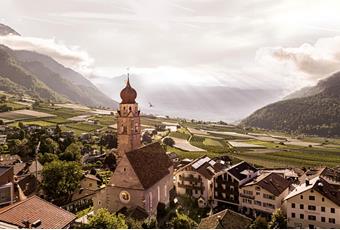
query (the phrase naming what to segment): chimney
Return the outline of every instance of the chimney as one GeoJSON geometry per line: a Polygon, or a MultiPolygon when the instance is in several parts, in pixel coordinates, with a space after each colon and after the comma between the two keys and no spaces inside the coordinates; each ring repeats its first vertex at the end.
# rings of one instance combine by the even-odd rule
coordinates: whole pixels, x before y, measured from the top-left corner
{"type": "Polygon", "coordinates": [[[306,186],[309,186],[310,184],[309,180],[307,178],[305,181],[306,186]]]}
{"type": "Polygon", "coordinates": [[[31,221],[25,220],[21,222],[23,223],[25,227],[23,227],[27,229],[31,229],[31,227],[32,227],[30,222],[31,221]]]}

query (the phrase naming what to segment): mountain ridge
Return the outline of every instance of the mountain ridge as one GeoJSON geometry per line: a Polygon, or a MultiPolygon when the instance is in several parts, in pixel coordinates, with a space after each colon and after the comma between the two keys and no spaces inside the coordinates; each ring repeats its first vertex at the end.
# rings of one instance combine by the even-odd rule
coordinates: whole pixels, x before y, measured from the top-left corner
{"type": "Polygon", "coordinates": [[[263,107],[259,109],[242,121],[241,125],[281,131],[323,136],[340,136],[340,72],[337,72],[326,78],[321,80],[313,87],[308,88],[306,92],[311,95],[297,97],[276,102],[263,107]]]}
{"type": "MultiPolygon", "coordinates": [[[[22,94],[25,93],[38,99],[43,100],[49,100],[59,102],[72,102],[90,106],[101,106],[113,108],[117,108],[118,103],[111,99],[103,93],[93,84],[81,74],[61,64],[49,56],[34,51],[22,50],[13,50],[6,46],[0,44],[0,82],[4,84],[0,89],[13,91],[17,87],[22,94]]],[[[10,34],[22,36],[10,27],[0,23],[0,36],[5,36],[10,34]]]]}

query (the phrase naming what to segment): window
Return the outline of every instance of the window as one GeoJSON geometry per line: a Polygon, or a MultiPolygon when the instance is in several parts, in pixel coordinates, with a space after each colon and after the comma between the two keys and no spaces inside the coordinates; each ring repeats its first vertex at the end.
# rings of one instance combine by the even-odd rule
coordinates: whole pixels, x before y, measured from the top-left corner
{"type": "Polygon", "coordinates": [[[296,217],[295,213],[291,213],[291,217],[294,218],[296,217]]]}
{"type": "Polygon", "coordinates": [[[258,186],[257,186],[254,188],[258,191],[260,191],[262,189],[258,186]]]}
{"type": "Polygon", "coordinates": [[[329,218],[329,223],[335,224],[335,218],[329,218]]]}
{"type": "Polygon", "coordinates": [[[128,203],[130,200],[130,194],[126,191],[122,191],[120,194],[120,200],[124,203],[128,203]]]}
{"type": "Polygon", "coordinates": [[[304,219],[304,214],[300,214],[300,219],[304,219]]]}
{"type": "Polygon", "coordinates": [[[316,206],[312,205],[308,205],[308,210],[315,211],[316,210],[316,206]]]}
{"type": "Polygon", "coordinates": [[[248,190],[244,190],[244,194],[247,195],[253,195],[253,192],[248,190]]]}
{"type": "Polygon", "coordinates": [[[247,203],[245,204],[249,203],[247,204],[252,204],[252,200],[245,198],[243,198],[243,203],[247,203]]]}
{"type": "Polygon", "coordinates": [[[254,201],[254,204],[260,206],[262,205],[262,202],[258,201],[254,201]]]}
{"type": "Polygon", "coordinates": [[[321,217],[321,222],[325,222],[326,220],[326,218],[325,217],[321,217]]]}
{"type": "Polygon", "coordinates": [[[309,200],[315,200],[315,196],[309,196],[309,200]]]}
{"type": "Polygon", "coordinates": [[[295,203],[292,203],[291,206],[293,208],[295,208],[295,203]]]}
{"type": "Polygon", "coordinates": [[[158,185],[157,189],[157,193],[158,203],[160,200],[160,187],[158,185]]]}
{"type": "Polygon", "coordinates": [[[263,198],[274,200],[275,200],[275,197],[273,195],[267,194],[263,194],[263,198]]]}
{"type": "Polygon", "coordinates": [[[312,215],[308,215],[308,220],[315,221],[316,220],[316,216],[312,215]]]}
{"type": "Polygon", "coordinates": [[[164,193],[165,199],[167,196],[167,192],[168,194],[167,187],[167,183],[164,187],[164,193]]]}
{"type": "Polygon", "coordinates": [[[234,201],[232,200],[234,200],[234,195],[232,194],[230,194],[230,200],[234,201]]]}
{"type": "Polygon", "coordinates": [[[321,212],[325,212],[325,207],[321,207],[321,212]]]}
{"type": "Polygon", "coordinates": [[[303,199],[303,195],[302,196],[301,194],[300,199],[303,199]]]}
{"type": "Polygon", "coordinates": [[[335,208],[331,208],[331,213],[335,213],[335,208]]]}
{"type": "Polygon", "coordinates": [[[325,200],[323,196],[322,201],[323,203],[325,200]]]}
{"type": "Polygon", "coordinates": [[[260,195],[260,192],[256,192],[256,195],[260,195]]]}
{"type": "Polygon", "coordinates": [[[300,209],[304,209],[304,205],[302,204],[300,204],[300,209]]]}
{"type": "Polygon", "coordinates": [[[222,193],[222,196],[225,200],[226,196],[226,193],[222,193]]]}
{"type": "Polygon", "coordinates": [[[153,205],[152,197],[152,193],[150,191],[149,194],[149,210],[151,210],[153,205]]]}
{"type": "Polygon", "coordinates": [[[89,187],[92,187],[92,183],[89,183],[89,187]]]}
{"type": "Polygon", "coordinates": [[[226,189],[226,185],[224,184],[222,184],[222,188],[225,189],[226,189]]]}
{"type": "Polygon", "coordinates": [[[271,209],[275,209],[275,205],[268,203],[263,203],[263,207],[270,208],[271,209]]]}

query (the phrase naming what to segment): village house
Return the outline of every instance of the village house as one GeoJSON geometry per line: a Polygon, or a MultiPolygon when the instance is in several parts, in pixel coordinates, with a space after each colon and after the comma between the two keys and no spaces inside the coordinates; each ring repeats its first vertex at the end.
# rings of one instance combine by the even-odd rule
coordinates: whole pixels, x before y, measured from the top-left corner
{"type": "Polygon", "coordinates": [[[76,218],[77,217],[73,214],[42,199],[37,196],[32,196],[16,203],[8,206],[0,210],[0,228],[14,229],[15,228],[24,228],[28,229],[30,228],[53,229],[58,229],[69,228],[76,218]]]}
{"type": "Polygon", "coordinates": [[[14,165],[16,163],[20,163],[21,161],[21,157],[15,154],[16,155],[8,154],[1,154],[0,159],[0,165],[11,166],[9,165],[14,165]]]}
{"type": "Polygon", "coordinates": [[[5,206],[13,203],[14,201],[14,175],[13,166],[0,166],[0,207],[3,206],[5,206]]]}
{"type": "Polygon", "coordinates": [[[77,212],[78,210],[82,210],[89,207],[93,205],[93,198],[95,195],[100,189],[101,180],[94,175],[90,174],[85,174],[80,182],[80,188],[76,189],[73,193],[71,197],[69,202],[62,207],[68,211],[77,212]]]}
{"type": "Polygon", "coordinates": [[[187,195],[196,198],[200,207],[203,207],[207,205],[212,201],[213,195],[213,179],[215,175],[225,169],[227,166],[213,160],[206,156],[201,156],[203,157],[198,158],[190,163],[181,168],[176,171],[175,176],[175,183],[176,191],[177,195],[187,195]]]}
{"type": "Polygon", "coordinates": [[[226,209],[217,213],[205,218],[203,218],[198,226],[198,229],[247,229],[251,225],[252,221],[253,220],[241,214],[228,209],[226,209]]]}
{"type": "Polygon", "coordinates": [[[159,204],[169,205],[171,199],[170,196],[173,190],[173,166],[171,161],[162,147],[158,142],[143,146],[141,142],[141,132],[140,113],[138,105],[135,101],[137,95],[136,91],[132,88],[128,79],[126,87],[122,90],[120,94],[122,101],[119,106],[117,126],[117,135],[118,143],[117,156],[118,164],[106,188],[99,190],[94,198],[94,209],[102,208],[106,208],[111,212],[116,212],[123,209],[134,209],[137,207],[144,210],[149,215],[155,215],[159,204]]]}
{"type": "Polygon", "coordinates": [[[250,182],[243,185],[240,189],[240,206],[242,207],[242,211],[248,215],[255,217],[260,215],[270,217],[276,208],[280,208],[284,210],[283,203],[283,199],[287,196],[289,192],[289,188],[292,183],[279,174],[275,173],[264,173],[254,179],[250,182]]]}
{"type": "Polygon", "coordinates": [[[239,163],[232,166],[226,170],[222,171],[215,176],[214,181],[214,196],[213,198],[216,206],[227,208],[228,207],[235,209],[238,209],[239,205],[239,201],[240,187],[253,179],[259,175],[258,170],[254,167],[246,162],[243,161],[239,163]]]}
{"type": "Polygon", "coordinates": [[[340,191],[339,186],[331,184],[321,177],[317,176],[310,180],[307,179],[293,190],[285,199],[287,213],[288,227],[293,228],[340,228],[340,191]]]}

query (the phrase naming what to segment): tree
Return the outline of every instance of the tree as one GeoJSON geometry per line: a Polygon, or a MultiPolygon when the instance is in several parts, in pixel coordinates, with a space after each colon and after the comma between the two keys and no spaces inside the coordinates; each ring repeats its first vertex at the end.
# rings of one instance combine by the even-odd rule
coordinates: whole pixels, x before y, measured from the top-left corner
{"type": "Polygon", "coordinates": [[[130,217],[126,217],[125,221],[129,229],[143,229],[143,221],[137,220],[130,217]]]}
{"type": "Polygon", "coordinates": [[[19,122],[18,125],[20,129],[24,129],[25,125],[24,126],[23,122],[19,122]]]}
{"type": "Polygon", "coordinates": [[[42,183],[42,187],[47,195],[49,199],[57,200],[58,203],[66,201],[75,190],[79,187],[83,174],[80,164],[75,162],[70,162],[64,161],[56,160],[45,164],[42,173],[43,179],[42,183]]]}
{"type": "Polygon", "coordinates": [[[40,151],[44,153],[48,152],[49,153],[57,153],[57,152],[59,148],[59,144],[51,138],[46,138],[42,140],[41,143],[40,147],[40,151]]]}
{"type": "Polygon", "coordinates": [[[142,227],[145,229],[157,229],[158,227],[158,223],[156,217],[152,216],[153,217],[150,217],[144,220],[143,224],[142,222],[142,227]]]}
{"type": "Polygon", "coordinates": [[[282,229],[286,229],[287,227],[287,220],[281,209],[279,208],[280,209],[276,209],[272,215],[271,220],[268,225],[268,228],[274,229],[272,228],[282,229]]]}
{"type": "Polygon", "coordinates": [[[264,229],[268,228],[268,223],[266,219],[267,218],[261,217],[263,216],[258,216],[253,222],[250,226],[251,229],[264,229]]]}
{"type": "Polygon", "coordinates": [[[152,142],[152,138],[149,132],[147,130],[142,136],[142,142],[145,143],[151,143],[152,142]]]}
{"type": "Polygon", "coordinates": [[[197,223],[189,217],[183,213],[177,213],[177,215],[170,220],[169,224],[169,228],[180,229],[192,229],[197,227],[197,223]]]}
{"type": "Polygon", "coordinates": [[[109,153],[108,156],[107,154],[104,160],[104,165],[110,169],[112,170],[115,169],[116,165],[117,161],[116,163],[116,158],[114,154],[113,153],[109,153]]]}
{"type": "Polygon", "coordinates": [[[60,159],[62,160],[71,161],[79,161],[81,157],[81,146],[83,146],[79,143],[72,143],[66,148],[65,152],[60,155],[60,159]]]}
{"type": "Polygon", "coordinates": [[[39,153],[38,156],[39,162],[44,165],[45,163],[49,163],[55,160],[58,160],[59,159],[57,155],[52,153],[43,153],[45,154],[39,153]]]}
{"type": "Polygon", "coordinates": [[[168,146],[173,147],[175,145],[175,141],[170,137],[166,137],[163,139],[163,143],[168,146]]]}
{"type": "Polygon", "coordinates": [[[111,214],[107,209],[101,208],[102,209],[98,209],[95,215],[89,218],[89,222],[88,226],[89,228],[102,229],[127,229],[128,227],[125,221],[125,216],[121,214],[115,215],[116,214],[111,214]]]}

